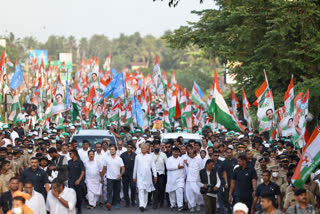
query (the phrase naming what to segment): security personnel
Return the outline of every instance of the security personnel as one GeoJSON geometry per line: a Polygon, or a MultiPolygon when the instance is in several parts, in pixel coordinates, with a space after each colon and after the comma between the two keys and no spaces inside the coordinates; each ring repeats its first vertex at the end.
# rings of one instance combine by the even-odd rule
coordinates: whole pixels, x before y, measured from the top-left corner
{"type": "MultiPolygon", "coordinates": [[[[295,192],[297,191],[296,187],[292,185],[292,191],[288,193],[284,202],[283,209],[284,213],[286,213],[287,209],[291,206],[293,206],[297,204],[298,202],[296,198],[295,192]]],[[[313,195],[310,191],[306,190],[307,202],[307,204],[312,204],[313,206],[317,206],[317,203],[314,196],[313,195]]]]}
{"type": "Polygon", "coordinates": [[[274,197],[273,198],[274,202],[276,199],[277,203],[275,206],[275,208],[277,204],[277,206],[280,211],[281,201],[281,196],[280,187],[275,183],[270,181],[271,176],[271,172],[269,170],[265,170],[264,172],[263,170],[263,183],[259,184],[257,187],[255,195],[251,209],[252,210],[251,213],[254,213],[255,210],[260,210],[261,207],[259,206],[256,207],[258,200],[263,196],[261,195],[267,194],[274,197]]]}
{"type": "Polygon", "coordinates": [[[50,190],[48,176],[46,172],[39,167],[39,162],[38,158],[34,157],[32,157],[30,163],[30,167],[28,168],[23,171],[19,180],[19,187],[20,191],[21,191],[23,187],[23,183],[28,179],[32,180],[34,185],[34,190],[40,193],[46,198],[46,195],[49,190],[50,190]]]}

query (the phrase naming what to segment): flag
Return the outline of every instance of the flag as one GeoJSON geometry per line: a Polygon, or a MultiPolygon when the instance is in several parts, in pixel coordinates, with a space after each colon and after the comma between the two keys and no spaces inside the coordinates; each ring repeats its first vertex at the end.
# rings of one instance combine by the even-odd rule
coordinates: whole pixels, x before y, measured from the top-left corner
{"type": "Polygon", "coordinates": [[[236,131],[242,131],[240,127],[238,125],[233,119],[228,107],[222,95],[220,90],[216,71],[215,70],[214,87],[214,91],[212,100],[211,104],[209,108],[209,115],[213,117],[215,120],[226,128],[236,131]]]}
{"type": "Polygon", "coordinates": [[[153,83],[156,88],[157,89],[160,83],[161,73],[159,62],[157,54],[156,56],[155,63],[153,71],[153,83]]]}
{"type": "Polygon", "coordinates": [[[16,67],[15,73],[13,75],[11,79],[10,85],[9,85],[12,89],[16,89],[22,84],[23,80],[23,74],[22,72],[20,63],[18,63],[18,65],[16,67]]]}
{"type": "Polygon", "coordinates": [[[285,110],[286,114],[292,116],[294,109],[294,88],[293,77],[292,77],[289,85],[284,97],[284,102],[285,110]]]}
{"type": "Polygon", "coordinates": [[[248,126],[249,130],[251,130],[251,126],[252,120],[250,114],[250,109],[249,111],[250,105],[250,104],[246,96],[244,88],[242,88],[242,102],[243,112],[244,118],[247,122],[247,128],[248,126]]]}
{"type": "Polygon", "coordinates": [[[69,87],[68,80],[66,80],[66,109],[68,112],[70,105],[70,94],[69,89],[70,91],[69,87]]]}
{"type": "Polygon", "coordinates": [[[169,119],[172,120],[172,118],[176,119],[181,116],[181,112],[180,107],[178,100],[178,89],[176,89],[173,93],[171,99],[170,98],[169,109],[169,119]]]}
{"type": "Polygon", "coordinates": [[[11,111],[9,115],[9,118],[8,119],[12,121],[14,121],[16,118],[18,114],[19,106],[20,108],[19,102],[19,98],[17,94],[17,92],[15,89],[14,92],[11,108],[11,111]]]}
{"type": "Polygon", "coordinates": [[[111,110],[108,115],[108,120],[111,122],[120,120],[120,100],[121,102],[120,98],[116,98],[114,101],[114,104],[111,110]]]}
{"type": "Polygon", "coordinates": [[[109,54],[104,63],[103,67],[105,71],[110,71],[111,59],[111,54],[109,54]]]}
{"type": "Polygon", "coordinates": [[[301,100],[301,102],[297,101],[296,112],[294,116],[295,132],[291,139],[292,139],[294,144],[295,144],[296,148],[302,148],[306,143],[304,138],[305,134],[307,121],[306,122],[306,117],[308,114],[308,106],[309,92],[309,88],[301,100]],[[300,102],[300,106],[299,104],[300,102]]]}
{"type": "Polygon", "coordinates": [[[192,90],[191,98],[199,107],[202,103],[203,105],[203,99],[202,101],[203,94],[200,88],[196,82],[194,80],[194,82],[192,90]]]}
{"type": "Polygon", "coordinates": [[[136,120],[137,124],[139,127],[143,127],[144,123],[144,118],[140,103],[139,102],[136,97],[136,96],[133,97],[132,108],[132,114],[133,116],[136,120]]]}
{"type": "Polygon", "coordinates": [[[269,87],[267,77],[265,73],[265,80],[263,84],[255,92],[257,99],[254,104],[258,106],[257,116],[258,118],[259,126],[259,130],[260,132],[269,131],[277,125],[275,119],[275,114],[273,98],[272,92],[269,87]]]}
{"type": "Polygon", "coordinates": [[[96,95],[94,86],[92,86],[90,90],[86,101],[85,110],[85,115],[87,119],[88,117],[90,122],[93,115],[93,106],[95,102],[95,99],[96,95]]]}
{"type": "Polygon", "coordinates": [[[237,109],[240,108],[240,103],[235,94],[231,86],[230,87],[232,99],[232,110],[235,116],[236,118],[237,116],[237,109]]]}
{"type": "Polygon", "coordinates": [[[173,71],[171,78],[170,84],[172,85],[177,84],[176,75],[175,76],[175,71],[173,71]]]}
{"type": "Polygon", "coordinates": [[[78,102],[72,97],[74,96],[71,96],[72,108],[72,120],[73,122],[77,120],[75,119],[80,115],[79,113],[79,109],[78,102]]]}
{"type": "Polygon", "coordinates": [[[193,117],[192,113],[191,100],[190,100],[184,109],[181,117],[181,126],[182,128],[186,128],[191,129],[192,127],[192,115],[193,117]]]}
{"type": "Polygon", "coordinates": [[[295,171],[292,177],[292,182],[296,188],[303,188],[304,185],[306,181],[317,166],[319,166],[320,162],[320,126],[319,126],[317,127],[316,127],[312,134],[302,155],[295,171]]]}
{"type": "Polygon", "coordinates": [[[124,75],[122,71],[121,73],[117,75],[113,91],[113,97],[116,98],[120,97],[120,96],[124,95],[125,91],[124,84],[125,84],[124,79],[124,75]]]}
{"type": "Polygon", "coordinates": [[[46,121],[50,121],[51,115],[52,117],[52,104],[50,100],[49,101],[49,102],[44,114],[43,121],[44,125],[46,121]]]}
{"type": "Polygon", "coordinates": [[[165,129],[170,132],[171,132],[171,126],[169,118],[169,114],[168,111],[164,110],[164,121],[163,125],[164,129],[165,129]]]}

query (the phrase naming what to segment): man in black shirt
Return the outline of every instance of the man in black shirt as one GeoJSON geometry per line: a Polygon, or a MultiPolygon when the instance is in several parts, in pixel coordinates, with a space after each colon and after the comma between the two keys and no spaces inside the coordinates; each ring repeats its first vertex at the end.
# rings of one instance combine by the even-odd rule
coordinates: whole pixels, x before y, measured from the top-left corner
{"type": "Polygon", "coordinates": [[[255,210],[261,210],[259,205],[257,208],[255,207],[258,201],[258,199],[262,197],[262,195],[267,194],[273,197],[273,201],[276,201],[277,198],[277,204],[276,204],[279,210],[281,209],[280,204],[281,206],[281,196],[280,187],[275,183],[270,181],[271,176],[271,172],[267,170],[266,169],[263,173],[263,183],[259,184],[255,193],[255,195],[251,209],[251,213],[254,213],[255,210]]]}
{"type": "Polygon", "coordinates": [[[12,209],[12,205],[13,197],[14,192],[18,191],[19,187],[19,179],[16,177],[12,177],[9,182],[9,191],[3,193],[0,198],[0,208],[2,209],[3,213],[7,213],[8,211],[12,209]]]}
{"type": "Polygon", "coordinates": [[[131,195],[131,202],[133,207],[135,204],[136,186],[134,182],[133,181],[133,172],[136,154],[132,151],[133,147],[133,144],[131,140],[129,140],[127,146],[127,151],[121,154],[120,158],[121,157],[123,161],[125,169],[125,172],[123,176],[122,177],[123,189],[124,199],[126,203],[125,207],[129,207],[130,203],[129,195],[128,193],[129,187],[130,185],[131,195]]]}
{"type": "Polygon", "coordinates": [[[25,132],[23,127],[22,126],[21,120],[19,118],[16,123],[16,127],[13,128],[13,130],[17,132],[19,136],[19,138],[23,139],[25,136],[25,132]]]}
{"type": "Polygon", "coordinates": [[[77,210],[77,214],[81,214],[81,209],[82,201],[85,196],[84,194],[85,186],[84,182],[85,168],[83,162],[82,162],[76,149],[72,149],[69,154],[71,159],[68,162],[68,186],[69,188],[73,188],[76,192],[77,198],[77,202],[76,206],[77,210]]]}
{"type": "Polygon", "coordinates": [[[30,167],[26,169],[23,171],[19,180],[19,188],[21,191],[23,187],[23,183],[28,179],[32,180],[34,184],[34,190],[40,193],[46,198],[46,195],[49,190],[50,190],[48,176],[46,172],[42,169],[39,166],[39,162],[38,158],[34,157],[32,157],[30,161],[30,167]]]}
{"type": "Polygon", "coordinates": [[[50,170],[57,171],[58,173],[58,174],[57,178],[62,181],[64,182],[67,180],[67,176],[68,164],[67,157],[58,154],[57,148],[51,147],[48,152],[50,156],[52,159],[51,163],[49,167],[50,170]]]}
{"type": "Polygon", "coordinates": [[[247,160],[245,155],[240,155],[238,158],[238,164],[239,166],[234,169],[231,185],[229,193],[229,203],[231,204],[233,200],[233,204],[240,202],[246,204],[248,208],[250,208],[252,204],[252,198],[256,190],[257,180],[257,175],[255,169],[247,166],[247,160]]]}
{"type": "MultiPolygon", "coordinates": [[[[226,155],[226,157],[222,164],[222,169],[223,177],[220,187],[221,185],[220,192],[222,187],[223,188],[225,189],[222,189],[223,193],[223,195],[227,195],[228,198],[229,188],[230,187],[233,174],[234,167],[237,165],[237,161],[234,157],[233,159],[233,152],[231,148],[227,148],[225,151],[226,155]]],[[[231,213],[232,211],[232,206],[228,203],[228,199],[224,201],[224,206],[227,210],[227,213],[231,213]]],[[[219,205],[221,205],[221,201],[219,200],[218,200],[219,206],[219,211],[223,213],[225,212],[221,209],[224,209],[219,205]]],[[[220,193],[220,197],[222,195],[221,191],[220,193]]]]}

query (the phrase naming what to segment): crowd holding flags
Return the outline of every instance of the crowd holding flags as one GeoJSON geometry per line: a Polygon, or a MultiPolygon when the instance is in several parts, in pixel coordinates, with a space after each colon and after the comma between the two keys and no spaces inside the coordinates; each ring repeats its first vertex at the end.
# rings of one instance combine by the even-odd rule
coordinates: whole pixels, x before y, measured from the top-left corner
{"type": "MultiPolygon", "coordinates": [[[[165,72],[161,70],[158,56],[156,56],[155,63],[152,75],[145,76],[139,72],[127,73],[123,71],[118,73],[115,69],[111,69],[111,55],[107,56],[103,65],[103,69],[99,69],[99,60],[95,56],[87,61],[81,60],[80,68],[70,80],[62,83],[60,74],[65,71],[64,64],[58,67],[49,63],[46,68],[43,61],[39,62],[35,58],[30,62],[32,74],[37,78],[33,78],[30,85],[36,89],[30,94],[32,103],[37,106],[37,117],[45,125],[53,121],[61,124],[67,117],[74,122],[83,115],[85,119],[84,127],[94,122],[96,127],[105,128],[110,121],[120,125],[126,124],[132,127],[138,127],[145,128],[151,126],[157,118],[152,118],[150,109],[155,101],[162,102],[162,114],[163,128],[167,131],[171,131],[178,126],[189,131],[193,125],[208,125],[208,123],[219,124],[213,128],[222,127],[236,131],[243,132],[246,127],[252,130],[253,126],[250,108],[251,106],[246,96],[244,88],[242,88],[242,102],[239,101],[231,86],[231,108],[229,108],[222,95],[216,71],[214,77],[214,84],[210,86],[210,94],[205,102],[201,87],[194,80],[191,95],[188,90],[179,84],[174,71],[169,82],[165,72]],[[238,113],[241,108],[243,114],[238,113]],[[244,127],[241,121],[246,122],[244,127]]],[[[268,132],[269,140],[277,139],[281,136],[291,137],[296,147],[301,148],[306,144],[305,140],[308,109],[309,90],[294,97],[294,83],[292,78],[284,97],[284,105],[276,110],[274,106],[273,95],[265,72],[265,80],[255,93],[257,99],[253,104],[258,107],[257,116],[259,124],[257,128],[260,133],[268,132]]],[[[11,107],[9,120],[14,120],[20,108],[19,99],[19,91],[15,91],[25,82],[20,63],[16,64],[16,69],[10,80],[10,84],[3,78],[7,70],[7,66],[13,64],[3,50],[0,61],[1,87],[1,101],[3,101],[3,95],[11,90],[15,101],[11,107]]]]}

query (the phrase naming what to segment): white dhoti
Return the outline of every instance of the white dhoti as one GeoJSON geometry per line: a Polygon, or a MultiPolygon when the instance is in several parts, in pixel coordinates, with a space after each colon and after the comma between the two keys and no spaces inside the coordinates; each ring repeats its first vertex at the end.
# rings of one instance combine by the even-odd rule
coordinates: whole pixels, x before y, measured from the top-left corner
{"type": "Polygon", "coordinates": [[[141,207],[146,208],[148,201],[148,191],[145,189],[139,189],[138,192],[139,203],[139,207],[141,207]]]}
{"type": "Polygon", "coordinates": [[[99,162],[95,160],[91,161],[87,161],[85,164],[86,170],[86,178],[85,182],[87,187],[87,194],[86,196],[88,200],[89,205],[95,207],[99,198],[100,194],[101,196],[102,185],[100,181],[100,173],[102,170],[102,168],[99,162]]]}
{"type": "Polygon", "coordinates": [[[177,188],[175,191],[169,192],[169,196],[171,207],[176,207],[176,203],[178,207],[178,208],[183,207],[183,195],[184,193],[183,188],[177,188]]]}
{"type": "Polygon", "coordinates": [[[197,206],[197,205],[201,205],[203,203],[202,200],[202,196],[200,192],[200,187],[194,182],[187,181],[186,184],[186,197],[188,202],[188,206],[189,208],[193,208],[197,206]]]}

